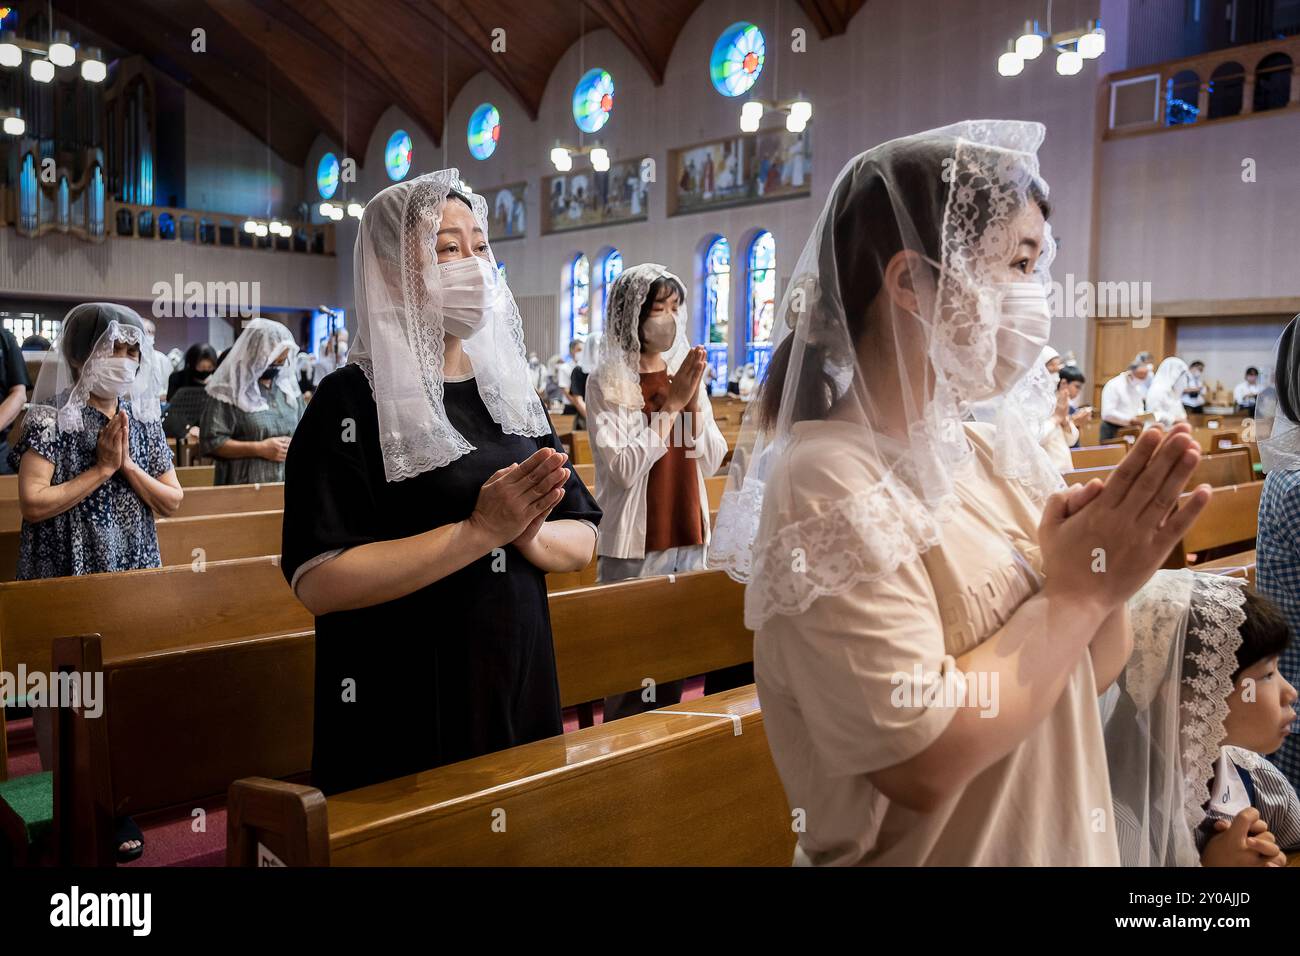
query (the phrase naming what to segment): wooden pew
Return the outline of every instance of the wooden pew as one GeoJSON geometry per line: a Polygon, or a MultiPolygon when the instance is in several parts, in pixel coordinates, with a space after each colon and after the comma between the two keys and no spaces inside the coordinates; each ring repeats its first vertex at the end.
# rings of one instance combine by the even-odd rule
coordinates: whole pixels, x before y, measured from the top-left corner
{"type": "MultiPolygon", "coordinates": [[[[186,488],[181,505],[175,517],[181,517],[283,509],[284,494],[282,483],[218,486],[191,486],[186,488]]],[[[0,531],[15,531],[21,528],[22,520],[17,498],[0,498],[0,531]]]]}
{"type": "Polygon", "coordinates": [[[1187,567],[1187,554],[1201,554],[1209,550],[1241,544],[1240,551],[1232,556],[1234,560],[1253,547],[1257,531],[1258,510],[1263,481],[1256,481],[1243,484],[1221,487],[1213,489],[1210,501],[1166,562],[1165,567],[1187,567]]]}
{"type": "Polygon", "coordinates": [[[1075,470],[1102,466],[1110,466],[1119,465],[1127,451],[1127,446],[1121,443],[1113,443],[1104,445],[1081,447],[1071,449],[1071,456],[1075,470]]]}
{"type": "MultiPolygon", "coordinates": [[[[171,648],[212,643],[265,634],[304,631],[314,627],[314,617],[293,596],[278,567],[278,559],[264,558],[208,562],[203,572],[195,572],[189,563],[176,567],[0,584],[0,668],[14,673],[21,664],[30,672],[50,672],[52,642],[56,637],[98,633],[104,641],[104,656],[113,658],[171,648]]],[[[4,719],[0,710],[0,780],[6,774],[4,719]]]]}
{"type": "MultiPolygon", "coordinates": [[[[197,560],[214,561],[279,554],[281,548],[282,510],[268,510],[255,512],[158,519],[156,525],[162,566],[187,565],[197,560]]],[[[0,531],[0,581],[11,582],[15,579],[21,531],[0,531]]]]}
{"type": "MultiPolygon", "coordinates": [[[[1202,456],[1185,487],[1192,488],[1203,483],[1216,487],[1250,483],[1253,479],[1249,456],[1244,448],[1237,446],[1233,450],[1202,456]]],[[[1068,486],[1085,483],[1095,477],[1105,481],[1117,466],[1107,465],[1078,469],[1062,474],[1068,486]]]]}
{"type": "Polygon", "coordinates": [[[238,781],[231,787],[228,814],[227,862],[239,866],[256,866],[261,846],[286,865],[518,865],[787,866],[791,861],[795,839],[781,784],[771,760],[754,685],[674,706],[327,798],[312,788],[260,778],[238,781]],[[685,716],[682,711],[735,716],[685,716]]]}
{"type": "MultiPolygon", "coordinates": [[[[105,674],[101,715],[94,717],[61,711],[57,721],[56,813],[65,863],[111,863],[114,817],[195,803],[224,792],[231,780],[250,775],[292,777],[305,774],[310,766],[314,652],[311,630],[189,643],[193,635],[156,635],[150,645],[114,654],[124,643],[96,635],[55,640],[52,667],[105,674]]],[[[743,588],[718,571],[619,583],[551,597],[551,613],[562,707],[636,687],[647,675],[660,682],[752,660],[752,635],[743,626],[743,588]]]]}
{"type": "Polygon", "coordinates": [[[185,488],[200,487],[213,487],[215,469],[215,465],[194,465],[175,468],[180,485],[185,488]]]}
{"type": "Polygon", "coordinates": [[[1210,561],[1199,563],[1195,566],[1195,570],[1205,572],[1245,578],[1250,586],[1254,587],[1256,572],[1256,549],[1251,550],[1210,561]]]}

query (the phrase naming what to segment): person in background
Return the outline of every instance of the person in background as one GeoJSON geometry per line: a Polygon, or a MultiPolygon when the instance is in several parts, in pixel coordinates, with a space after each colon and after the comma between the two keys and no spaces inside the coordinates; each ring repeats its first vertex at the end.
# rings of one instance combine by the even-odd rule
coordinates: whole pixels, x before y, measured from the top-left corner
{"type": "Polygon", "coordinates": [[[1141,427],[1142,423],[1140,416],[1145,413],[1145,393],[1151,370],[1148,352],[1138,354],[1124,372],[1108,381],[1102,390],[1102,420],[1100,428],[1100,437],[1103,442],[1113,440],[1120,428],[1141,427]]]}
{"type": "Polygon", "coordinates": [[[338,368],[346,364],[348,351],[349,335],[347,328],[343,327],[338,329],[328,338],[325,346],[316,361],[313,373],[313,386],[318,385],[324,377],[338,368]]]}
{"type": "Polygon", "coordinates": [[[1188,367],[1181,358],[1171,356],[1164,359],[1152,379],[1152,383],[1146,399],[1146,407],[1160,425],[1167,428],[1177,422],[1186,420],[1187,416],[1186,408],[1181,399],[1183,395],[1183,388],[1189,373],[1188,367]]]}
{"type": "Polygon", "coordinates": [[[1259,377],[1258,369],[1252,366],[1246,369],[1244,380],[1234,388],[1235,414],[1250,416],[1254,414],[1257,396],[1261,389],[1258,381],[1259,377]]]}
{"type": "MultiPolygon", "coordinates": [[[[597,580],[602,583],[703,569],[710,533],[706,478],[718,471],[728,447],[712,416],[712,407],[703,383],[707,360],[704,347],[689,348],[685,330],[685,286],[662,265],[646,263],[623,270],[610,290],[599,364],[589,383],[591,446],[596,471],[595,496],[604,516],[597,542],[597,580]]],[[[681,701],[682,680],[658,682],[651,702],[638,690],[607,697],[603,714],[608,721],[681,701]]],[[[706,693],[723,690],[706,679],[706,693]]]]}
{"type": "Polygon", "coordinates": [[[301,350],[298,354],[296,362],[296,371],[299,388],[303,395],[305,400],[309,399],[314,388],[315,372],[315,359],[308,350],[301,350]]]}
{"type": "Polygon", "coordinates": [[[539,397],[545,401],[546,385],[549,375],[547,368],[536,352],[530,352],[528,356],[528,374],[530,383],[539,397]]]}
{"type": "Polygon", "coordinates": [[[43,336],[38,334],[33,334],[24,339],[21,347],[23,351],[49,351],[51,348],[51,342],[43,336]]]}
{"type": "MultiPolygon", "coordinates": [[[[1059,373],[1060,379],[1067,394],[1067,405],[1070,422],[1078,429],[1091,420],[1093,410],[1090,405],[1080,405],[1080,397],[1086,378],[1082,371],[1075,364],[1067,364],[1062,366],[1059,373]]],[[[1075,441],[1070,447],[1079,447],[1080,440],[1077,436],[1075,441]]]]}
{"type": "Polygon", "coordinates": [[[1205,404],[1205,394],[1207,390],[1203,382],[1204,364],[1200,359],[1190,363],[1188,367],[1188,373],[1182,392],[1182,403],[1188,414],[1196,414],[1202,412],[1205,404]]]}
{"type": "MultiPolygon", "coordinates": [[[[7,329],[0,329],[0,474],[14,474],[13,469],[8,462],[9,454],[8,435],[11,426],[27,401],[28,376],[23,351],[12,332],[7,329]]],[[[46,342],[47,350],[50,343],[46,342]]]]}
{"type": "MultiPolygon", "coordinates": [[[[170,376],[173,371],[170,360],[166,354],[158,350],[155,345],[148,356],[141,356],[141,362],[143,370],[152,376],[152,387],[162,402],[166,400],[170,376]]],[[[156,342],[156,324],[149,317],[141,317],[146,333],[151,342],[156,342]]]]}
{"type": "Polygon", "coordinates": [[[169,376],[167,387],[167,398],[169,402],[178,390],[185,387],[205,387],[208,378],[217,367],[218,357],[216,350],[209,343],[195,343],[186,350],[183,367],[169,376]]]}
{"type": "Polygon", "coordinates": [[[217,459],[213,485],[282,482],[289,443],[305,408],[296,377],[296,345],[287,326],[261,317],[249,321],[226,358],[207,383],[208,400],[200,425],[200,454],[217,459]]]}
{"type": "Polygon", "coordinates": [[[579,369],[583,348],[583,341],[575,338],[570,344],[568,357],[557,365],[554,372],[557,385],[563,394],[565,404],[563,414],[579,414],[577,405],[573,400],[574,396],[572,392],[572,378],[575,369],[579,369]]]}

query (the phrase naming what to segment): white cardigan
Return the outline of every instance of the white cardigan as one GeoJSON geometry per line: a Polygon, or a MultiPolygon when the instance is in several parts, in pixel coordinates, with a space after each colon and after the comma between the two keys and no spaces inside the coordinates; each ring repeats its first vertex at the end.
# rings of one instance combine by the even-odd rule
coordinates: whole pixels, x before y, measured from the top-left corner
{"type": "MultiPolygon", "coordinates": [[[[649,426],[640,410],[621,409],[606,402],[593,374],[588,380],[585,396],[590,443],[595,466],[595,497],[602,511],[598,532],[597,554],[611,558],[638,559],[645,557],[646,517],[646,491],[649,474],[654,464],[668,451],[669,445],[649,426]]],[[[702,382],[698,404],[702,425],[693,447],[687,450],[695,455],[704,541],[706,547],[710,539],[710,519],[705,478],[718,470],[727,451],[726,441],[715,423],[706,386],[702,382]]],[[[671,441],[677,429],[668,436],[671,441]]]]}

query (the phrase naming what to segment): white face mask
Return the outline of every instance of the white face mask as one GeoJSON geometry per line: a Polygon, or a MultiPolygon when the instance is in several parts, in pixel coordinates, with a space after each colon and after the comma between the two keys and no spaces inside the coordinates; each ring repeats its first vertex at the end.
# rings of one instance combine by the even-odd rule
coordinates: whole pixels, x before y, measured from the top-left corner
{"type": "Polygon", "coordinates": [[[498,303],[503,293],[503,284],[497,271],[490,262],[477,255],[438,264],[439,281],[441,285],[443,309],[442,314],[444,331],[460,339],[468,339],[485,324],[488,314],[498,303]]]}
{"type": "Polygon", "coordinates": [[[111,398],[120,397],[128,392],[136,379],[139,368],[139,361],[126,357],[106,357],[96,361],[90,370],[91,378],[90,386],[92,393],[102,398],[111,398]]]}
{"type": "Polygon", "coordinates": [[[1040,355],[1050,336],[1051,316],[1045,288],[1037,282],[1007,282],[997,286],[1000,295],[999,324],[995,334],[997,355],[994,378],[997,394],[1003,394],[1022,377],[1040,355]]]}
{"type": "Polygon", "coordinates": [[[676,317],[674,312],[665,310],[657,314],[653,313],[642,323],[640,332],[643,351],[655,353],[665,352],[672,348],[676,337],[676,317]]]}

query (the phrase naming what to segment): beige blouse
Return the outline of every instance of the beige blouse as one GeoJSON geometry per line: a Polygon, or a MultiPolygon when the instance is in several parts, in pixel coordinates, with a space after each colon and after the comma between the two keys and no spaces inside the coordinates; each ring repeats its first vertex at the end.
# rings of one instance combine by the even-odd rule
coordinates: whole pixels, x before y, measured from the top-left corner
{"type": "MultiPolygon", "coordinates": [[[[755,666],[767,737],[800,834],[797,861],[825,865],[1120,865],[1091,656],[1084,652],[1053,711],[1017,747],[931,813],[922,814],[892,803],[870,781],[867,774],[902,762],[923,751],[944,731],[956,710],[939,702],[901,699],[898,694],[919,667],[926,674],[951,672],[956,658],[993,636],[1037,589],[1042,560],[1036,541],[1039,510],[1018,486],[993,472],[990,426],[967,425],[977,456],[974,472],[957,490],[965,507],[943,527],[943,542],[881,581],[862,583],[839,595],[821,597],[802,615],[772,617],[755,635],[755,666]]],[[[880,471],[863,444],[860,427],[838,422],[807,422],[797,425],[788,453],[774,466],[764,497],[795,520],[862,489],[880,471]]]]}

